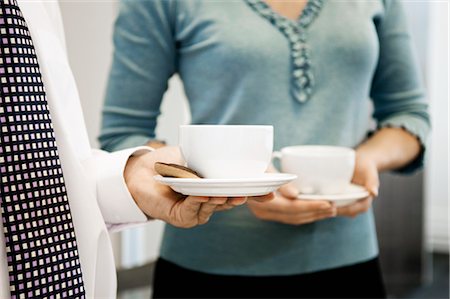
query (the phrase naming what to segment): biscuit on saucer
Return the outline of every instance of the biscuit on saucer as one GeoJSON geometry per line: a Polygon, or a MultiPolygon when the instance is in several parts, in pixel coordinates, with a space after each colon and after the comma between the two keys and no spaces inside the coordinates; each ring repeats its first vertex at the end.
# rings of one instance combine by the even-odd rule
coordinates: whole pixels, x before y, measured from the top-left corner
{"type": "Polygon", "coordinates": [[[201,178],[201,177],[198,173],[191,169],[181,165],[169,163],[156,162],[154,166],[155,171],[159,174],[164,177],[185,178],[201,178]]]}

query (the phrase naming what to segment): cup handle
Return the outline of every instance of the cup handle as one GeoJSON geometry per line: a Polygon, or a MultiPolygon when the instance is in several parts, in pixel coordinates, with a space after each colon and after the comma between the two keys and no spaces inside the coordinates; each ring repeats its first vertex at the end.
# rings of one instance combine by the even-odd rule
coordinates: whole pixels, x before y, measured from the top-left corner
{"type": "Polygon", "coordinates": [[[267,167],[266,172],[280,172],[280,170],[276,168],[274,164],[273,163],[274,160],[277,159],[281,161],[281,156],[282,158],[281,152],[274,151],[276,152],[272,152],[272,158],[270,160],[270,165],[267,167]]]}
{"type": "Polygon", "coordinates": [[[274,151],[272,154],[272,160],[278,159],[279,160],[283,159],[282,158],[282,153],[279,151],[274,151]]]}
{"type": "Polygon", "coordinates": [[[282,157],[282,153],[278,151],[274,151],[272,154],[271,167],[278,172],[280,172],[280,170],[276,168],[273,162],[276,158],[277,159],[281,162],[282,157]]]}

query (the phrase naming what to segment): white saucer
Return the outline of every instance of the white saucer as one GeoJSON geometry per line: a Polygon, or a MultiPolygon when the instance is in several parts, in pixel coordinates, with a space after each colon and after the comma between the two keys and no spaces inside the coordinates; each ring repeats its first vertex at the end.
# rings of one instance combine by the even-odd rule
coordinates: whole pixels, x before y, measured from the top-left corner
{"type": "Polygon", "coordinates": [[[297,178],[297,176],[292,174],[278,173],[265,173],[259,177],[253,178],[227,179],[198,179],[176,178],[163,177],[159,175],[153,177],[155,180],[161,183],[169,186],[175,191],[185,195],[200,196],[232,197],[249,196],[258,196],[270,193],[276,190],[281,186],[297,178]]]}
{"type": "Polygon", "coordinates": [[[337,207],[344,206],[369,196],[369,192],[363,187],[359,185],[354,184],[350,184],[347,188],[347,190],[343,193],[327,195],[311,194],[299,194],[297,199],[308,200],[322,200],[334,202],[337,207]]]}

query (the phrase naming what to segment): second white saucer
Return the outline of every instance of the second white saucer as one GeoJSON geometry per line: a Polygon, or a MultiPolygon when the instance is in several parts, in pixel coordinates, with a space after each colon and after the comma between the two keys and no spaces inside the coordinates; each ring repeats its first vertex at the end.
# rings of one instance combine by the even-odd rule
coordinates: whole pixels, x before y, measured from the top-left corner
{"type": "Polygon", "coordinates": [[[369,196],[369,192],[363,187],[355,184],[350,184],[345,192],[337,194],[324,195],[318,194],[299,194],[297,198],[304,200],[322,200],[334,202],[337,207],[344,206],[369,196]]]}

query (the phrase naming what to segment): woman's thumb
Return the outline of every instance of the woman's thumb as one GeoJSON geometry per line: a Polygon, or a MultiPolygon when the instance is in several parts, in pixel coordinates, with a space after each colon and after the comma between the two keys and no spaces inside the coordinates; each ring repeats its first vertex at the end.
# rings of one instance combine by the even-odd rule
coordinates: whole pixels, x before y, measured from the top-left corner
{"type": "Polygon", "coordinates": [[[379,180],[378,176],[374,176],[368,178],[365,185],[366,188],[372,196],[377,197],[379,193],[379,180]]]}

